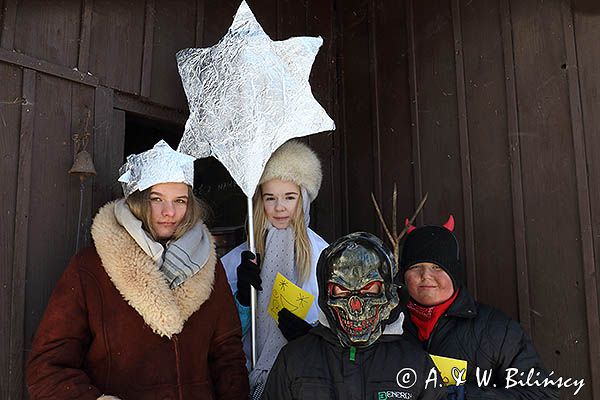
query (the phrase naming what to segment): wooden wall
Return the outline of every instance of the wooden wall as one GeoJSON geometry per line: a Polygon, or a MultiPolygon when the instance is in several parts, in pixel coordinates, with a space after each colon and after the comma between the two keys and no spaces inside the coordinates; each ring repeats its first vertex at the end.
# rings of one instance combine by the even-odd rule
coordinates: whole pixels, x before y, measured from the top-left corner
{"type": "MultiPolygon", "coordinates": [[[[492,304],[520,321],[531,335],[546,365],[560,376],[584,378],[586,387],[577,395],[591,399],[600,396],[600,338],[598,296],[600,198],[597,184],[600,171],[594,157],[599,150],[597,113],[600,57],[593,40],[600,34],[599,6],[588,7],[585,14],[564,1],[454,0],[389,1],[337,0],[337,25],[339,116],[343,158],[340,162],[343,201],[346,212],[341,231],[367,230],[382,233],[369,202],[371,190],[383,205],[388,221],[391,217],[391,191],[395,182],[399,185],[399,223],[410,213],[426,192],[430,197],[418,223],[442,223],[453,213],[468,272],[469,288],[480,301],[492,304]]],[[[572,398],[573,391],[564,391],[561,398],[572,398]]]]}
{"type": "MultiPolygon", "coordinates": [[[[580,399],[600,397],[600,329],[598,276],[600,243],[600,166],[594,155],[600,151],[599,115],[600,54],[595,43],[600,34],[600,15],[591,7],[574,9],[563,0],[301,0],[248,0],[259,21],[274,40],[297,35],[321,35],[325,42],[314,64],[311,79],[314,95],[337,122],[338,130],[306,138],[324,162],[324,183],[313,209],[313,227],[329,241],[350,231],[364,230],[383,235],[369,197],[372,191],[390,221],[393,184],[398,184],[399,224],[412,210],[425,193],[430,197],[418,223],[441,223],[453,212],[468,271],[469,288],[481,301],[492,304],[519,320],[531,334],[544,362],[559,375],[586,379],[580,399]]],[[[73,252],[78,228],[85,244],[89,242],[89,224],[97,208],[120,193],[115,174],[123,159],[128,114],[182,126],[188,111],[175,66],[174,52],[184,47],[214,45],[228,29],[239,0],[204,1],[17,0],[0,0],[0,172],[4,210],[0,215],[0,310],[6,317],[0,328],[0,399],[23,399],[22,364],[51,290],[73,252]],[[83,223],[78,227],[79,181],[67,174],[73,155],[72,135],[83,130],[88,109],[92,115],[93,126],[90,150],[99,176],[85,181],[83,223]]]]}

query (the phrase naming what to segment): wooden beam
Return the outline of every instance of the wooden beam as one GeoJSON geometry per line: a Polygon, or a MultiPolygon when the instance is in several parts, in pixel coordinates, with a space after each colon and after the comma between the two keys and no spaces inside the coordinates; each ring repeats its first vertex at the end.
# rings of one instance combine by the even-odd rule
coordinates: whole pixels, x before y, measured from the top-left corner
{"type": "Polygon", "coordinates": [[[529,277],[525,228],[524,204],[521,161],[521,157],[517,100],[516,87],[511,15],[509,0],[500,0],[500,9],[501,27],[504,61],[506,97],[507,107],[507,132],[508,136],[512,198],[515,251],[519,316],[520,322],[526,330],[532,335],[529,277]]]}
{"type": "Polygon", "coordinates": [[[92,205],[92,215],[102,206],[113,198],[117,193],[118,184],[117,180],[118,176],[117,170],[120,164],[116,165],[123,159],[122,149],[124,145],[124,137],[113,137],[113,131],[114,93],[113,89],[100,86],[95,90],[94,111],[94,127],[92,135],[93,145],[93,159],[97,175],[92,178],[93,182],[92,205]]]}
{"type": "Polygon", "coordinates": [[[203,47],[204,29],[205,7],[205,0],[196,0],[196,20],[195,39],[195,43],[196,47],[203,47]]]}
{"type": "Polygon", "coordinates": [[[31,184],[32,154],[34,130],[35,108],[35,98],[36,72],[26,68],[23,73],[22,98],[24,99],[21,111],[21,119],[16,204],[18,204],[15,215],[15,228],[14,241],[12,293],[10,334],[9,385],[9,398],[21,399],[23,387],[25,306],[25,293],[27,262],[28,238],[31,184]]]}
{"type": "Polygon", "coordinates": [[[2,32],[0,40],[0,47],[7,49],[14,49],[14,39],[16,27],[16,23],[17,11],[18,0],[5,0],[4,7],[4,13],[2,23],[2,32]]]}
{"type": "Polygon", "coordinates": [[[188,113],[182,111],[169,108],[147,101],[140,100],[137,96],[128,94],[121,92],[115,92],[114,103],[115,108],[141,115],[169,122],[177,123],[183,125],[187,122],[188,113]]]}
{"type": "MultiPolygon", "coordinates": [[[[416,208],[424,195],[422,187],[422,179],[420,135],[419,116],[418,89],[416,65],[416,52],[413,9],[414,9],[413,0],[409,0],[405,2],[406,6],[407,29],[409,44],[408,60],[409,72],[409,89],[411,116],[411,129],[412,151],[413,165],[414,187],[414,196],[415,202],[414,207],[416,208]]],[[[424,211],[417,216],[417,225],[423,225],[424,217],[424,211]]]]}
{"type": "Polygon", "coordinates": [[[99,78],[88,73],[58,65],[42,60],[14,51],[4,49],[0,49],[0,62],[4,62],[40,72],[75,82],[84,84],[95,87],[99,85],[99,78]]]}
{"type": "MultiPolygon", "coordinates": [[[[370,87],[369,94],[371,98],[372,121],[371,133],[373,145],[373,151],[372,164],[374,179],[374,184],[372,190],[381,203],[381,207],[385,208],[388,203],[384,201],[383,190],[382,174],[381,131],[381,122],[379,98],[380,98],[378,69],[377,48],[376,11],[376,1],[371,0],[367,2],[367,20],[369,36],[369,67],[370,87]]],[[[384,237],[384,233],[382,224],[376,223],[378,237],[384,237]]],[[[395,210],[392,210],[389,221],[390,227],[393,222],[392,220],[395,210]]],[[[387,181],[388,185],[392,183],[387,181]]]]}
{"type": "Polygon", "coordinates": [[[571,9],[567,3],[561,3],[561,10],[567,62],[566,67],[569,92],[571,124],[573,140],[577,189],[577,194],[583,266],[583,278],[585,293],[586,315],[588,334],[592,398],[598,398],[600,394],[600,314],[598,304],[598,278],[595,268],[596,262],[594,252],[593,226],[591,213],[589,184],[587,167],[588,163],[584,132],[581,98],[581,93],[573,17],[571,9]]]}
{"type": "Polygon", "coordinates": [[[152,74],[153,41],[155,16],[155,5],[154,0],[147,0],[146,2],[143,45],[142,66],[140,95],[144,97],[150,97],[151,92],[152,74]]]}
{"type": "Polygon", "coordinates": [[[462,31],[460,4],[459,0],[452,0],[452,17],[454,40],[454,45],[457,99],[458,122],[460,149],[460,157],[462,181],[462,194],[463,200],[465,244],[466,259],[468,260],[467,278],[469,290],[477,297],[477,269],[475,251],[474,226],[472,186],[472,180],[470,156],[469,134],[467,118],[466,96],[462,31]]]}
{"type": "Polygon", "coordinates": [[[92,14],[93,0],[83,0],[83,5],[82,9],[80,33],[80,37],[78,55],[78,68],[80,72],[87,72],[89,65],[90,40],[91,34],[91,26],[92,14]]]}

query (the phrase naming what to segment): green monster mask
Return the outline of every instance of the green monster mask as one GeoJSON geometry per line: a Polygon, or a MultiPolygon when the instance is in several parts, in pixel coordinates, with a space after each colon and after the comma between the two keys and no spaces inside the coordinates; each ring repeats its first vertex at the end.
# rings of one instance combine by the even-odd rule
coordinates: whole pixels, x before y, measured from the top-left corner
{"type": "Polygon", "coordinates": [[[367,347],[378,340],[393,311],[399,305],[398,286],[394,283],[397,267],[390,252],[377,237],[368,233],[359,232],[343,236],[322,252],[318,262],[317,271],[320,291],[319,298],[319,305],[327,317],[330,327],[337,335],[343,346],[367,347]]]}

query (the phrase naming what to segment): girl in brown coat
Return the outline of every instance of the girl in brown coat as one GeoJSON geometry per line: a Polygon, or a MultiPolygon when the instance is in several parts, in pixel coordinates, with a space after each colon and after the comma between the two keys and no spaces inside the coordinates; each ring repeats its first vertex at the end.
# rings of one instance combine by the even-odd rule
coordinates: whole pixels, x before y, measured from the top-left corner
{"type": "Polygon", "coordinates": [[[222,399],[248,399],[248,381],[241,341],[241,328],[229,286],[221,264],[217,261],[212,236],[201,221],[202,209],[192,193],[193,159],[174,151],[162,140],[150,151],[129,157],[120,172],[126,199],[106,204],[95,217],[92,227],[94,246],[75,255],[55,288],[33,343],[26,371],[30,399],[222,399]]]}

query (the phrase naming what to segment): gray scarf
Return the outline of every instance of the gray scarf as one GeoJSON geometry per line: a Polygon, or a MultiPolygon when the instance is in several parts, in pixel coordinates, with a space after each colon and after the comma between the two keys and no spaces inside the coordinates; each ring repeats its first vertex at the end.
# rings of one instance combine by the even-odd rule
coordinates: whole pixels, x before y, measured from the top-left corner
{"type": "Polygon", "coordinates": [[[142,227],[142,222],[132,214],[124,199],[115,202],[114,214],[119,224],[123,226],[144,252],[150,256],[164,275],[172,290],[197,273],[206,263],[210,255],[210,234],[203,223],[199,222],[181,237],[175,241],[168,242],[165,247],[154,240],[142,227]]]}
{"type": "Polygon", "coordinates": [[[206,228],[203,223],[198,222],[180,238],[167,244],[162,264],[159,269],[164,275],[171,289],[176,288],[198,272],[206,263],[210,254],[210,246],[209,235],[206,228]]]}

